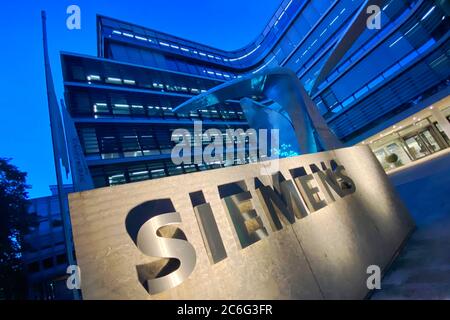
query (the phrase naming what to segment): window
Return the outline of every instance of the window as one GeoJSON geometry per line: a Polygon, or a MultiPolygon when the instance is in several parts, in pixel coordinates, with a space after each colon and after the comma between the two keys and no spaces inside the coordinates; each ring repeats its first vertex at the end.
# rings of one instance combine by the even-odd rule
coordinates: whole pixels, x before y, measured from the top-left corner
{"type": "Polygon", "coordinates": [[[102,158],[105,159],[119,158],[119,151],[120,150],[118,142],[114,130],[110,130],[106,128],[98,128],[97,130],[97,134],[99,137],[101,149],[102,158]]]}
{"type": "Polygon", "coordinates": [[[387,78],[393,74],[398,70],[400,69],[400,65],[399,64],[395,64],[394,66],[389,69],[385,72],[383,74],[384,77],[387,78]]]}
{"type": "Polygon", "coordinates": [[[30,263],[27,268],[30,273],[34,273],[39,272],[40,269],[39,262],[37,261],[30,263]]]}
{"type": "Polygon", "coordinates": [[[98,144],[96,133],[94,128],[82,128],[81,131],[81,139],[83,143],[84,150],[87,156],[88,155],[93,154],[97,154],[99,153],[99,149],[98,144]]]}
{"type": "Polygon", "coordinates": [[[378,84],[382,82],[384,78],[381,76],[378,77],[368,84],[368,87],[371,89],[377,85],[378,84]]]}
{"type": "Polygon", "coordinates": [[[145,109],[143,105],[132,105],[131,108],[131,113],[136,116],[144,116],[145,114],[145,109]]]}
{"type": "Polygon", "coordinates": [[[336,104],[337,104],[337,100],[334,94],[331,90],[329,90],[325,92],[324,93],[322,96],[322,100],[326,106],[330,108],[336,104]]]}
{"type": "Polygon", "coordinates": [[[67,262],[67,258],[65,254],[58,254],[56,258],[56,263],[59,265],[68,263],[67,262]]]}
{"type": "Polygon", "coordinates": [[[109,109],[107,104],[105,103],[95,103],[93,107],[93,109],[94,115],[98,116],[105,115],[109,114],[109,109]]]}
{"type": "Polygon", "coordinates": [[[140,165],[136,166],[133,166],[129,168],[129,172],[130,182],[141,181],[149,179],[149,172],[146,166],[144,165],[140,165]]]}
{"type": "Polygon", "coordinates": [[[120,174],[115,174],[111,175],[108,177],[109,181],[109,185],[116,185],[126,183],[125,175],[122,173],[118,173],[120,174]]]}
{"type": "Polygon", "coordinates": [[[52,268],[54,264],[53,262],[53,258],[51,257],[49,258],[47,258],[43,260],[43,265],[44,269],[48,269],[52,268]]]}
{"type": "Polygon", "coordinates": [[[351,104],[354,100],[355,100],[353,96],[350,97],[342,103],[342,105],[344,108],[351,104]]]}
{"type": "Polygon", "coordinates": [[[181,165],[178,165],[178,166],[172,163],[168,163],[167,166],[168,171],[169,175],[176,175],[181,174],[183,173],[183,169],[181,165]]]}
{"type": "Polygon", "coordinates": [[[138,157],[143,155],[141,149],[139,142],[139,140],[135,130],[131,129],[122,129],[121,132],[121,140],[122,148],[124,155],[124,157],[138,157]]]}
{"type": "Polygon", "coordinates": [[[144,156],[156,155],[160,154],[160,152],[157,144],[151,131],[146,129],[142,129],[139,133],[140,135],[140,140],[144,156]]]}
{"type": "Polygon", "coordinates": [[[130,113],[130,106],[127,104],[117,103],[119,104],[114,104],[112,110],[113,110],[113,114],[118,115],[129,115],[130,113]]]}
{"type": "Polygon", "coordinates": [[[62,221],[59,219],[55,219],[51,221],[51,224],[53,228],[62,226],[62,221]]]}
{"type": "Polygon", "coordinates": [[[363,95],[367,92],[368,92],[368,88],[367,87],[363,87],[362,89],[355,93],[355,95],[354,95],[356,99],[357,99],[363,95]]]}

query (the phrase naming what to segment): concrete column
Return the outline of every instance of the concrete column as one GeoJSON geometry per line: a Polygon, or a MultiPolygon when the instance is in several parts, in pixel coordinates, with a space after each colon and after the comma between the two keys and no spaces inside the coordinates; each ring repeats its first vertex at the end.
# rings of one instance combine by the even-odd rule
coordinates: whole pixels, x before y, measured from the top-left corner
{"type": "Polygon", "coordinates": [[[448,138],[450,138],[450,123],[446,118],[440,109],[436,107],[435,106],[432,110],[431,108],[431,112],[434,117],[443,131],[444,131],[448,138]]]}

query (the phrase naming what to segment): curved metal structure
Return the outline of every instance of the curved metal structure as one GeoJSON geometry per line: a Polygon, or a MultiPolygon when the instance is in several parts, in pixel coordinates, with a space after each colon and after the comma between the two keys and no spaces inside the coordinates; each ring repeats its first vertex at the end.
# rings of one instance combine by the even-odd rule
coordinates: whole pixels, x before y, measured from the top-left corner
{"type": "Polygon", "coordinates": [[[185,112],[210,107],[228,100],[240,100],[244,112],[251,127],[257,129],[280,129],[280,144],[286,143],[295,144],[296,152],[303,154],[342,147],[341,141],[332,133],[319,113],[317,108],[301,84],[294,72],[286,68],[273,68],[257,74],[244,77],[220,85],[201,95],[192,98],[176,108],[174,112],[185,112]],[[274,102],[268,107],[249,98],[251,97],[274,102]],[[292,141],[293,136],[296,140],[292,141]]]}
{"type": "MultiPolygon", "coordinates": [[[[98,40],[97,47],[99,55],[103,56],[108,53],[106,42],[110,40],[118,41],[127,40],[134,40],[130,35],[130,31],[137,32],[138,36],[138,43],[159,47],[159,49],[185,53],[188,52],[195,53],[196,58],[208,62],[234,69],[238,72],[243,69],[247,69],[256,68],[263,63],[265,58],[273,51],[274,41],[287,31],[295,18],[309,6],[312,6],[310,1],[298,0],[284,0],[271,18],[258,37],[240,49],[228,51],[219,49],[176,37],[172,35],[108,17],[98,15],[96,24],[102,27],[98,29],[98,40]],[[108,34],[107,38],[101,35],[102,30],[108,34]],[[139,40],[145,38],[148,41],[139,40]]],[[[332,3],[332,0],[326,0],[325,4],[332,3]]]]}
{"type": "Polygon", "coordinates": [[[339,39],[334,46],[330,54],[321,69],[314,82],[311,92],[313,92],[317,89],[317,85],[321,83],[337,65],[363,32],[366,30],[368,15],[367,9],[373,6],[380,8],[388,1],[384,0],[366,0],[348,26],[343,32],[339,39]]]}

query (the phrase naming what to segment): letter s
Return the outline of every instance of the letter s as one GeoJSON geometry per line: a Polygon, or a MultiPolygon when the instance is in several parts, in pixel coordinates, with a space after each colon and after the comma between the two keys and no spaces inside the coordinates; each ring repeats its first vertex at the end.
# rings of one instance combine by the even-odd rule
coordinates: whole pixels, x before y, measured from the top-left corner
{"type": "Polygon", "coordinates": [[[185,239],[183,231],[177,228],[175,233],[171,237],[163,236],[161,231],[163,227],[167,227],[182,223],[181,218],[179,213],[174,210],[170,199],[160,199],[146,202],[132,209],[127,217],[126,223],[128,232],[141,252],[149,256],[179,260],[179,267],[174,271],[164,276],[151,278],[139,275],[139,277],[150,294],[156,294],[177,286],[187,279],[194,269],[196,262],[196,255],[195,250],[191,244],[186,240],[175,238],[176,234],[180,235],[185,239]]]}
{"type": "Polygon", "coordinates": [[[343,194],[345,196],[354,193],[356,190],[356,186],[354,182],[350,177],[345,174],[345,167],[342,165],[338,165],[335,160],[331,160],[331,166],[335,168],[333,172],[335,176],[339,179],[339,183],[343,194]]]}

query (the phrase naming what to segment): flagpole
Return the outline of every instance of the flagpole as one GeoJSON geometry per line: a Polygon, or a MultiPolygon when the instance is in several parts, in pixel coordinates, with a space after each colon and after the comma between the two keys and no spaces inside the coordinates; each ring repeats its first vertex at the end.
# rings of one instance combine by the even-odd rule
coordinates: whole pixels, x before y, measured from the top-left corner
{"type": "MultiPolygon", "coordinates": [[[[70,163],[71,171],[72,182],[74,189],[75,192],[79,192],[80,191],[77,185],[76,184],[75,169],[73,164],[72,162],[70,163]]],[[[64,110],[63,113],[63,118],[64,126],[66,130],[65,132],[66,138],[66,143],[68,144],[69,142],[69,138],[67,134],[67,132],[66,119],[64,115],[64,110]]],[[[61,99],[60,102],[61,108],[64,109],[66,108],[63,99],[61,99]]],[[[73,156],[69,154],[69,159],[72,160],[73,158],[73,156]]],[[[70,147],[67,144],[69,150],[70,147]]]]}
{"type": "MultiPolygon", "coordinates": [[[[70,221],[68,221],[68,217],[64,203],[63,197],[66,197],[63,186],[61,171],[60,160],[58,156],[57,147],[56,134],[53,132],[51,124],[51,129],[52,143],[54,163],[56,175],[58,195],[58,199],[61,217],[62,217],[63,227],[65,242],[66,253],[69,265],[75,265],[72,240],[70,234],[70,221]]],[[[42,20],[43,40],[44,52],[45,68],[46,78],[53,76],[47,73],[50,71],[48,56],[47,32],[46,25],[46,15],[45,11],[41,11],[42,20]]],[[[47,96],[50,119],[51,122],[50,99],[50,90],[48,82],[46,80],[47,96]]],[[[73,295],[75,300],[80,300],[80,294],[78,290],[74,288],[73,295]]]]}
{"type": "Polygon", "coordinates": [[[72,175],[72,181],[74,189],[74,192],[79,192],[94,189],[94,185],[88,166],[84,157],[84,153],[79,140],[74,123],[68,112],[63,99],[60,101],[62,117],[64,125],[64,134],[66,138],[66,144],[68,152],[70,165],[70,171],[72,175]]]}

